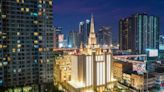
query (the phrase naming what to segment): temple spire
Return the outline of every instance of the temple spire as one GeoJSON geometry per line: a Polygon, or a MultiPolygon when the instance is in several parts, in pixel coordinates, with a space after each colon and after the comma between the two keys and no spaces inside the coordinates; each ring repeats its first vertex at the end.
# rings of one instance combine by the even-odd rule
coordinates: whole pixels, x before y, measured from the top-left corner
{"type": "Polygon", "coordinates": [[[91,17],[91,21],[90,28],[90,33],[95,33],[94,28],[94,17],[92,13],[91,17]]]}
{"type": "Polygon", "coordinates": [[[89,37],[88,40],[88,45],[92,46],[97,44],[95,32],[94,27],[94,18],[92,13],[91,18],[90,31],[89,37]]]}

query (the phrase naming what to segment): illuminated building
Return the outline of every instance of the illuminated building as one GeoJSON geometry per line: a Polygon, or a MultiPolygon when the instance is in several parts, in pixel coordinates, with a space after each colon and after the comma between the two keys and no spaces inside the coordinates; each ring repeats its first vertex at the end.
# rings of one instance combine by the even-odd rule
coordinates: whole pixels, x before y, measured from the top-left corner
{"type": "Polygon", "coordinates": [[[132,71],[132,63],[125,62],[121,61],[114,61],[113,64],[113,77],[117,79],[118,81],[122,82],[123,78],[123,73],[130,71],[132,71]]]}
{"type": "Polygon", "coordinates": [[[128,87],[132,88],[138,92],[138,91],[143,92],[145,91],[143,90],[147,90],[147,86],[148,88],[153,88],[155,85],[156,78],[154,74],[149,73],[147,76],[145,68],[145,63],[142,61],[137,61],[129,59],[130,60],[126,59],[129,56],[127,55],[125,59],[125,57],[119,58],[117,58],[118,60],[113,61],[113,77],[117,79],[121,84],[127,87],[128,87]],[[148,83],[148,86],[147,85],[148,83]]]}
{"type": "Polygon", "coordinates": [[[70,55],[64,55],[63,57],[59,57],[55,60],[54,64],[55,62],[54,67],[54,75],[56,83],[62,83],[68,81],[72,80],[71,79],[71,60],[70,55]]]}
{"type": "Polygon", "coordinates": [[[112,28],[111,27],[107,27],[103,26],[104,27],[101,27],[97,33],[97,38],[98,44],[102,46],[105,45],[111,46],[112,44],[112,28]]]}
{"type": "MultiPolygon", "coordinates": [[[[133,31],[130,31],[130,27],[128,26],[132,26],[130,24],[130,20],[129,22],[130,19],[126,18],[125,19],[121,19],[119,22],[119,42],[120,48],[119,46],[120,50],[129,50],[130,49],[131,51],[132,47],[133,47],[135,46],[131,46],[134,41],[131,41],[129,40],[130,38],[131,37],[135,34],[131,32],[133,31]]],[[[132,38],[131,40],[133,40],[132,38]]]]}
{"type": "Polygon", "coordinates": [[[154,49],[158,49],[159,47],[159,17],[154,16],[143,13],[138,13],[131,16],[120,20],[119,23],[119,40],[120,50],[130,50],[134,52],[139,54],[143,54],[146,53],[146,49],[149,48],[154,49]]]}
{"type": "Polygon", "coordinates": [[[41,84],[53,82],[53,70],[52,72],[53,66],[52,50],[53,46],[53,32],[52,27],[53,23],[52,6],[52,0],[0,0],[0,12],[2,17],[0,19],[0,73],[0,86],[5,87],[14,87],[35,84],[41,84]]]}
{"type": "Polygon", "coordinates": [[[92,15],[90,29],[90,33],[88,39],[88,43],[85,49],[81,43],[80,47],[79,52],[72,55],[71,56],[72,68],[71,77],[71,81],[67,81],[70,86],[68,88],[70,92],[90,92],[97,90],[98,92],[102,92],[109,86],[107,86],[112,80],[112,59],[112,55],[110,49],[103,49],[98,46],[100,45],[97,45],[96,34],[95,36],[94,25],[94,20],[92,15]]]}
{"type": "Polygon", "coordinates": [[[156,77],[154,75],[150,74],[149,73],[148,78],[146,74],[138,74],[132,73],[131,75],[131,79],[132,83],[131,81],[131,86],[136,89],[141,91],[141,92],[148,89],[146,88],[148,87],[149,88],[153,88],[155,85],[156,77]]]}
{"type": "Polygon", "coordinates": [[[162,65],[156,67],[156,72],[154,74],[156,77],[156,83],[157,87],[158,87],[162,90],[164,90],[163,85],[164,87],[164,70],[163,72],[164,68],[163,65],[161,66],[162,65]]]}

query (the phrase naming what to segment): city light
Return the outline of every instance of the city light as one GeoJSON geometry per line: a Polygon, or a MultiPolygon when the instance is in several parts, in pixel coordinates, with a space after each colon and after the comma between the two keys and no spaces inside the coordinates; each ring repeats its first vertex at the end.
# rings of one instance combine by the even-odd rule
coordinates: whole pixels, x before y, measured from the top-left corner
{"type": "Polygon", "coordinates": [[[164,27],[164,18],[163,13],[164,7],[164,1],[142,0],[135,1],[131,0],[80,0],[82,1],[74,0],[0,0],[0,15],[1,13],[0,22],[0,92],[163,92],[164,88],[164,37],[163,33],[164,27]]]}

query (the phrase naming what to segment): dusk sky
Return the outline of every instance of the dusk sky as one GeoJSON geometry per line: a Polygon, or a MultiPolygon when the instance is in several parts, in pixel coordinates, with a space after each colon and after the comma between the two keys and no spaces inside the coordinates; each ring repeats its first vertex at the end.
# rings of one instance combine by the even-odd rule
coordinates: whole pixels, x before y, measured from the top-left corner
{"type": "Polygon", "coordinates": [[[160,16],[160,33],[163,34],[164,34],[164,0],[54,0],[54,5],[53,9],[54,13],[54,24],[55,26],[59,26],[63,28],[63,31],[66,35],[69,31],[73,30],[77,30],[78,32],[78,26],[80,21],[85,21],[86,19],[90,19],[91,13],[93,13],[95,21],[95,27],[96,31],[102,26],[111,26],[112,28],[113,36],[115,40],[118,38],[118,23],[119,19],[129,16],[137,12],[145,12],[150,15],[160,16]]]}

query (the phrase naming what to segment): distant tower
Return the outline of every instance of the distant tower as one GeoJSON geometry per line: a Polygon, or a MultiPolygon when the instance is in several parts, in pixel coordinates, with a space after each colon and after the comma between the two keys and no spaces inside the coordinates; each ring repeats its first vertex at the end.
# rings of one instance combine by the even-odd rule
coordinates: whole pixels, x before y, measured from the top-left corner
{"type": "Polygon", "coordinates": [[[90,31],[90,32],[88,40],[88,45],[92,47],[93,46],[97,44],[96,39],[94,27],[94,19],[92,14],[91,18],[90,31]]]}

